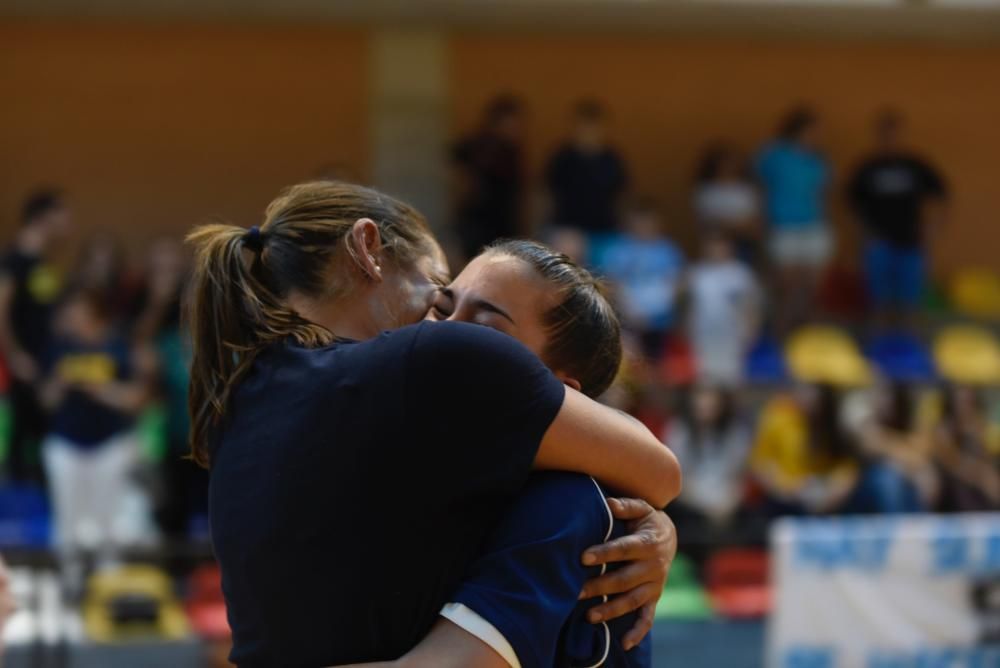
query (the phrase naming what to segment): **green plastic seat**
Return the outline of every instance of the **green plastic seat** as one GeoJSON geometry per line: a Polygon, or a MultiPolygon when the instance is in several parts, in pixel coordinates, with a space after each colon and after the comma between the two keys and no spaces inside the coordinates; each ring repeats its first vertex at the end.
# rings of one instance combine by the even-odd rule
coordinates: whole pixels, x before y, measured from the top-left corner
{"type": "Polygon", "coordinates": [[[657,605],[655,613],[656,619],[693,620],[711,619],[714,615],[707,593],[698,580],[694,563],[683,554],[678,554],[671,567],[669,579],[662,596],[657,605]]]}

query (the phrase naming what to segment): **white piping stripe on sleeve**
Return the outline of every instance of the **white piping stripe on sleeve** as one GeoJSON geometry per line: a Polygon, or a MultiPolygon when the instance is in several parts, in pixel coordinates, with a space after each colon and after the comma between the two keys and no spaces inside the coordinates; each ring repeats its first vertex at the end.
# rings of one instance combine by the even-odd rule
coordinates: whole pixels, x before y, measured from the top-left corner
{"type": "Polygon", "coordinates": [[[440,615],[482,641],[495,651],[513,668],[522,668],[513,648],[505,637],[488,621],[473,610],[461,603],[451,602],[445,605],[440,612],[440,615]]]}
{"type": "MultiPolygon", "coordinates": [[[[591,480],[597,489],[598,493],[607,512],[608,518],[608,527],[605,534],[604,541],[606,542],[610,539],[613,529],[614,517],[603,491],[595,479],[591,477],[591,480]]],[[[602,569],[606,566],[602,565],[602,569]]]]}
{"type": "MultiPolygon", "coordinates": [[[[603,491],[595,479],[591,477],[591,480],[594,484],[607,512],[608,518],[608,527],[605,533],[604,542],[608,541],[612,535],[614,522],[614,517],[603,491]]],[[[603,656],[598,662],[589,668],[598,668],[606,662],[610,652],[611,638],[609,626],[606,622],[601,622],[605,633],[605,642],[603,656]]],[[[599,574],[604,575],[607,569],[607,565],[602,563],[599,574]]],[[[606,603],[609,597],[602,595],[602,601],[606,603]]]]}

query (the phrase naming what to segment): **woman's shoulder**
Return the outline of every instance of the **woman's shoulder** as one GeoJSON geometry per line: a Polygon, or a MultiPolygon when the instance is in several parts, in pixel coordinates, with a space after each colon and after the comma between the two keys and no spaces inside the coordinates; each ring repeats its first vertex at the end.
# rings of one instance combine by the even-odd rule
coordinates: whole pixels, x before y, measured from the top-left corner
{"type": "Polygon", "coordinates": [[[418,324],[405,327],[386,335],[403,339],[410,345],[411,354],[434,356],[441,355],[458,360],[488,356],[512,356],[528,355],[534,357],[523,344],[513,337],[488,327],[470,323],[449,321],[445,322],[424,321],[418,324]]]}
{"type": "Polygon", "coordinates": [[[373,338],[362,341],[336,342],[325,347],[308,348],[289,343],[281,345],[258,359],[264,365],[273,364],[280,367],[304,367],[318,374],[330,369],[342,373],[346,367],[369,366],[403,369],[415,362],[431,370],[445,367],[482,366],[484,359],[499,359],[508,361],[522,357],[537,359],[516,339],[487,327],[468,323],[424,321],[420,323],[386,331],[373,338]]]}

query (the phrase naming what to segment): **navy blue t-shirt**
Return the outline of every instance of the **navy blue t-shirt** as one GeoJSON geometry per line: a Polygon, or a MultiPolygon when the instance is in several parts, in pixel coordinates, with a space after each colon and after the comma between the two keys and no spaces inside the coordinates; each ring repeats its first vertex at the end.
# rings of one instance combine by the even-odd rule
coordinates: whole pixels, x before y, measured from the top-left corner
{"type": "Polygon", "coordinates": [[[562,405],[565,388],[538,359],[512,337],[472,324],[426,322],[380,335],[374,339],[309,350],[287,342],[262,352],[234,393],[212,457],[210,477],[210,519],[213,544],[220,565],[234,643],[231,660],[239,666],[321,666],[399,658],[425,636],[494,525],[527,478],[542,437],[562,405]]]}
{"type": "Polygon", "coordinates": [[[587,153],[571,145],[566,145],[554,154],[547,167],[546,178],[553,200],[553,220],[555,224],[578,228],[588,232],[609,232],[615,230],[617,198],[624,192],[627,183],[627,176],[624,163],[616,151],[609,147],[593,153],[587,153]]]}
{"type": "Polygon", "coordinates": [[[445,609],[444,616],[476,635],[475,624],[466,625],[460,604],[493,625],[510,646],[522,668],[578,668],[600,666],[607,668],[648,668],[651,664],[651,640],[648,634],[639,645],[626,653],[620,641],[637,620],[637,612],[603,623],[591,624],[585,614],[603,599],[577,600],[586,580],[601,575],[601,567],[585,567],[580,560],[586,548],[625,535],[624,524],[613,519],[602,492],[594,480],[584,475],[558,472],[535,473],[492,534],[445,609]]]}
{"type": "Polygon", "coordinates": [[[70,386],[51,416],[50,432],[63,438],[82,448],[94,447],[128,430],[134,422],[133,416],[92,398],[77,387],[84,385],[100,385],[104,383],[129,380],[133,373],[130,347],[127,341],[119,337],[114,337],[103,343],[94,345],[71,339],[63,338],[53,343],[46,355],[46,369],[48,374],[56,376],[70,386]]]}

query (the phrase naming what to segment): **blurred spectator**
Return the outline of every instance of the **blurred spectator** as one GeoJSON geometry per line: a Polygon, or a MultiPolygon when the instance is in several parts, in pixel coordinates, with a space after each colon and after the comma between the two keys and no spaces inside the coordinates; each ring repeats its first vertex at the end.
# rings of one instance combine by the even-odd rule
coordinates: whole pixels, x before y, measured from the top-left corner
{"type": "Polygon", "coordinates": [[[760,417],[751,458],[751,470],[754,478],[765,494],[769,511],[773,514],[828,513],[837,511],[848,501],[858,481],[860,467],[855,446],[841,422],[841,393],[833,385],[800,385],[792,396],[778,395],[768,402],[760,417]]]}
{"type": "Polygon", "coordinates": [[[662,222],[657,208],[653,202],[644,199],[630,206],[625,216],[621,231],[593,249],[593,261],[598,271],[617,285],[619,305],[625,327],[640,336],[645,353],[652,358],[658,355],[663,345],[664,335],[673,324],[676,316],[676,300],[683,275],[684,258],[681,252],[662,232],[662,222]]]}
{"type": "Polygon", "coordinates": [[[942,475],[942,491],[940,510],[954,512],[1000,510],[1000,452],[987,415],[984,397],[980,391],[968,386],[956,386],[947,389],[944,396],[942,422],[935,434],[935,457],[942,475]]]}
{"type": "Polygon", "coordinates": [[[166,535],[176,540],[186,539],[193,516],[207,512],[207,472],[187,458],[189,429],[188,396],[190,349],[186,334],[181,328],[181,311],[188,270],[187,259],[180,244],[170,239],[158,239],[151,245],[147,262],[149,269],[146,287],[142,297],[143,308],[137,321],[135,332],[136,340],[150,342],[157,352],[159,359],[159,394],[166,416],[166,448],[163,464],[164,491],[158,505],[158,520],[166,535]]]}
{"type": "Polygon", "coordinates": [[[123,253],[115,240],[110,236],[98,235],[88,241],[81,252],[69,281],[75,289],[85,290],[99,296],[116,324],[121,325],[128,323],[134,315],[135,305],[135,288],[127,282],[123,253]]]}
{"type": "Polygon", "coordinates": [[[791,111],[781,123],[777,137],[760,151],[756,158],[756,171],[763,186],[766,218],[769,225],[769,249],[777,274],[776,314],[779,331],[783,332],[810,317],[819,279],[834,250],[834,245],[826,209],[826,191],[831,178],[831,169],[827,160],[819,150],[819,119],[812,110],[802,107],[791,111]]]}
{"type": "Polygon", "coordinates": [[[519,230],[524,173],[522,151],[523,110],[519,99],[509,95],[502,95],[493,100],[486,109],[481,127],[473,134],[462,139],[453,147],[452,156],[456,186],[455,226],[462,250],[467,258],[473,257],[486,245],[495,239],[519,236],[519,230]]]}
{"type": "Polygon", "coordinates": [[[682,540],[711,541],[718,529],[727,528],[739,509],[744,495],[746,466],[752,439],[748,426],[739,418],[733,391],[701,383],[682,393],[678,414],[670,421],[666,436],[666,442],[678,458],[685,477],[681,495],[671,507],[671,516],[677,524],[682,540]]]}
{"type": "Polygon", "coordinates": [[[150,246],[147,261],[147,276],[145,285],[138,299],[139,305],[134,334],[138,341],[151,341],[164,334],[173,334],[178,332],[181,324],[181,304],[186,281],[187,263],[183,250],[179,243],[169,238],[162,238],[154,241],[150,246]]]}
{"type": "Polygon", "coordinates": [[[756,186],[750,177],[747,163],[737,149],[730,145],[719,143],[708,148],[699,164],[694,201],[694,211],[698,223],[709,232],[724,232],[735,242],[738,256],[752,266],[757,266],[759,259],[760,225],[760,201],[756,186]]]}
{"type": "Polygon", "coordinates": [[[590,262],[590,241],[586,234],[576,229],[565,227],[549,227],[544,231],[543,242],[557,252],[564,254],[578,264],[586,267],[590,262]]]}
{"type": "Polygon", "coordinates": [[[21,215],[21,224],[12,246],[0,261],[0,351],[12,376],[10,395],[14,423],[8,462],[8,474],[18,481],[37,475],[36,448],[45,431],[45,418],[37,398],[36,385],[39,380],[41,363],[49,338],[52,307],[62,288],[61,276],[48,261],[54,246],[67,232],[71,222],[71,214],[60,193],[45,189],[26,198],[21,215]]]}
{"type": "Polygon", "coordinates": [[[616,229],[617,207],[627,185],[626,165],[617,151],[608,144],[606,133],[606,111],[598,101],[585,100],[578,103],[574,111],[572,134],[568,142],[556,151],[549,161],[546,171],[546,180],[553,206],[551,221],[554,225],[573,227],[589,233],[611,233],[616,229]]]}
{"type": "Polygon", "coordinates": [[[762,295],[755,276],[745,264],[736,259],[733,245],[729,238],[720,232],[713,232],[705,239],[702,258],[691,267],[687,279],[689,312],[688,321],[689,339],[695,355],[699,377],[715,383],[734,385],[742,380],[746,354],[755,341],[760,328],[762,295]]]}
{"type": "Polygon", "coordinates": [[[942,205],[947,193],[943,178],[933,166],[906,148],[902,142],[904,119],[895,111],[884,111],[875,121],[875,149],[858,167],[849,181],[848,194],[853,212],[868,234],[864,256],[869,296],[876,315],[905,320],[919,307],[924,291],[926,268],[923,228],[925,223],[939,218],[943,210],[942,205]]]}
{"type": "Polygon", "coordinates": [[[865,463],[863,475],[848,510],[857,513],[898,513],[926,511],[932,508],[939,491],[938,477],[932,458],[932,433],[927,422],[920,413],[913,387],[900,382],[880,386],[872,392],[857,393],[847,405],[847,422],[854,429],[865,463]]]}
{"type": "Polygon", "coordinates": [[[121,538],[123,501],[129,490],[129,475],[136,461],[138,445],[133,432],[134,418],[148,399],[148,361],[140,359],[116,328],[100,295],[78,289],[69,294],[61,305],[56,320],[56,334],[47,358],[47,376],[42,393],[43,402],[51,412],[51,427],[42,447],[45,467],[51,487],[58,546],[71,563],[67,564],[70,581],[77,576],[72,562],[81,550],[101,549],[108,557],[121,538]]]}

